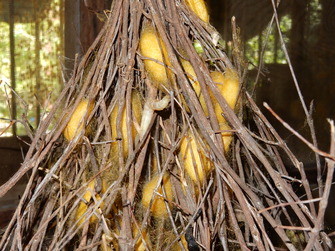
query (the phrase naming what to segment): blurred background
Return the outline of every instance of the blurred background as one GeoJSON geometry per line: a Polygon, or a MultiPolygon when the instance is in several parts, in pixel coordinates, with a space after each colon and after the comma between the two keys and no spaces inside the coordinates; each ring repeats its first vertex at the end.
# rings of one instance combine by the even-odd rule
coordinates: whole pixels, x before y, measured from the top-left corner
{"type": "MultiPolygon", "coordinates": [[[[0,0],[0,173],[0,185],[9,179],[18,169],[29,146],[29,137],[50,109],[65,81],[69,78],[77,55],[79,60],[94,40],[102,26],[106,15],[105,11],[110,8],[112,0],[0,0]],[[30,126],[25,127],[23,121],[29,122],[30,126]]],[[[252,93],[264,113],[296,155],[304,164],[309,177],[313,182],[316,178],[315,155],[310,150],[273,118],[271,114],[263,108],[263,101],[267,103],[287,122],[311,142],[311,138],[305,115],[298,96],[275,22],[270,25],[273,15],[273,8],[271,0],[207,0],[211,18],[211,24],[217,28],[224,40],[223,45],[229,55],[231,47],[231,19],[234,15],[239,28],[243,51],[248,64],[248,73],[244,86],[252,93]]],[[[335,111],[333,99],[335,92],[335,0],[281,0],[278,9],[280,27],[301,92],[314,120],[317,139],[320,148],[326,152],[329,148],[329,125],[326,118],[334,119],[335,111]]],[[[13,190],[0,200],[0,228],[6,225],[17,203],[27,181],[25,176],[13,190]]],[[[334,215],[329,213],[330,222],[335,222],[334,215]]]]}

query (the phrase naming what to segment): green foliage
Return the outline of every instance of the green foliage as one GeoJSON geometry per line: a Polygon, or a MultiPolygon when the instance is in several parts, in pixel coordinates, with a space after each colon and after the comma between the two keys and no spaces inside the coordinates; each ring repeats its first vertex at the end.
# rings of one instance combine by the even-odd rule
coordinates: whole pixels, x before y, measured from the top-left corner
{"type": "MultiPolygon", "coordinates": [[[[16,86],[15,91],[23,101],[17,98],[17,119],[22,121],[22,116],[26,116],[31,125],[36,128],[37,108],[38,104],[41,104],[41,112],[49,110],[61,87],[61,80],[60,57],[63,53],[63,48],[61,35],[63,34],[60,20],[62,15],[60,8],[60,2],[63,0],[53,0],[50,7],[43,13],[37,13],[37,17],[41,16],[44,18],[31,23],[15,23],[14,31],[15,37],[15,56],[16,86]],[[37,31],[39,34],[39,42],[37,38],[37,31]]],[[[0,59],[0,79],[7,79],[8,84],[10,84],[10,50],[9,27],[9,23],[0,22],[0,59]]],[[[3,83],[0,87],[0,118],[10,119],[10,109],[7,102],[6,90],[10,99],[11,95],[10,89],[3,83]]],[[[17,123],[17,134],[21,135],[26,133],[23,126],[17,123]]],[[[3,120],[0,120],[0,133],[6,125],[3,120]]],[[[6,135],[10,132],[10,129],[6,135]]]]}
{"type": "MultiPolygon", "coordinates": [[[[287,64],[285,56],[281,47],[277,29],[274,23],[270,29],[267,27],[261,34],[254,37],[246,41],[246,56],[250,63],[249,69],[252,69],[259,65],[260,58],[262,49],[264,49],[264,53],[262,61],[265,64],[270,64],[274,63],[281,64],[287,64]]],[[[284,38],[285,43],[289,43],[288,35],[291,29],[292,25],[292,18],[288,15],[284,15],[280,20],[280,26],[282,34],[284,38]]]]}
{"type": "MultiPolygon", "coordinates": [[[[263,64],[287,64],[286,58],[282,49],[276,25],[274,23],[270,29],[268,27],[260,34],[246,41],[245,47],[246,56],[250,63],[249,66],[249,70],[253,69],[259,65],[260,61],[261,51],[264,50],[264,54],[262,60],[263,64]]],[[[308,6],[308,10],[309,18],[308,22],[310,25],[306,28],[305,33],[305,39],[310,43],[316,43],[312,40],[317,36],[313,36],[313,31],[321,22],[321,14],[322,6],[319,0],[311,0],[308,6]]],[[[292,26],[292,19],[290,15],[285,15],[280,18],[280,29],[285,43],[289,45],[289,36],[292,26]]]]}
{"type": "Polygon", "coordinates": [[[320,16],[321,18],[322,5],[320,4],[320,0],[312,0],[310,3],[310,9],[311,7],[310,16],[310,22],[312,26],[313,27],[321,24],[321,20],[320,16]]]}

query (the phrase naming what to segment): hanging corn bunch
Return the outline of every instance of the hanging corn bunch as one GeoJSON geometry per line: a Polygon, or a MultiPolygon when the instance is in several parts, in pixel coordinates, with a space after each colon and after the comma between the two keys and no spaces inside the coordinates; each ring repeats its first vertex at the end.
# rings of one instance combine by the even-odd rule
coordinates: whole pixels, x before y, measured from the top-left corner
{"type": "MultiPolygon", "coordinates": [[[[297,161],[242,88],[242,70],[244,63],[237,60],[233,65],[217,41],[218,34],[210,24],[205,2],[201,0],[120,0],[113,3],[108,19],[98,37],[78,64],[53,109],[39,127],[23,165],[24,170],[32,170],[30,181],[14,216],[2,237],[0,249],[50,250],[273,250],[280,246],[294,251],[306,245],[312,237],[308,230],[314,227],[310,224],[317,216],[314,204],[306,206],[298,198],[288,177],[278,152],[278,145],[296,166],[297,161]],[[246,110],[256,125],[254,134],[242,124],[241,110],[246,110]],[[285,229],[284,225],[293,227],[289,230],[285,229]]],[[[316,237],[329,244],[328,236],[321,234],[316,237]]],[[[322,250],[321,242],[313,242],[315,250],[322,250]]],[[[308,192],[309,186],[304,183],[303,188],[308,192]]]]}

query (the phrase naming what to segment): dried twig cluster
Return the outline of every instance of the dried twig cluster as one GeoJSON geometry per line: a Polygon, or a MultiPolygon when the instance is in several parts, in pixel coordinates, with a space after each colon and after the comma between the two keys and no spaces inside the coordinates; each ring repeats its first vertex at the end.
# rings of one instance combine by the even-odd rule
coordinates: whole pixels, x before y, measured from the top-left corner
{"type": "Polygon", "coordinates": [[[52,110],[42,122],[36,132],[20,172],[2,187],[2,195],[25,173],[31,169],[30,180],[12,220],[2,236],[0,250],[65,250],[201,250],[300,250],[326,250],[333,247],[329,237],[322,231],[334,166],[334,127],[331,122],[332,144],[330,154],[314,149],[318,157],[326,159],[326,181],[319,198],[314,198],[302,164],[289,149],[255,104],[251,96],[241,87],[237,104],[232,106],[213,79],[212,71],[226,73],[234,70],[240,85],[243,78],[243,62],[235,33],[234,65],[221,48],[218,34],[212,26],[197,16],[189,1],[171,0],[123,0],[114,2],[104,27],[92,46],[75,67],[72,77],[65,86],[52,110]],[[165,62],[145,56],[139,48],[142,32],[148,25],[157,36],[165,62]],[[146,64],[148,60],[163,68],[167,83],[161,87],[150,75],[146,64]],[[288,158],[299,171],[301,177],[290,177],[282,161],[283,157],[288,158]],[[235,112],[248,114],[245,124],[235,112]],[[190,139],[183,149],[184,138],[190,139]],[[193,165],[193,174],[186,169],[193,165]],[[194,72],[188,71],[185,61],[194,72]],[[201,90],[196,92],[195,81],[201,90]],[[222,120],[226,126],[223,130],[222,120]],[[230,143],[233,134],[235,139],[230,143]]]}

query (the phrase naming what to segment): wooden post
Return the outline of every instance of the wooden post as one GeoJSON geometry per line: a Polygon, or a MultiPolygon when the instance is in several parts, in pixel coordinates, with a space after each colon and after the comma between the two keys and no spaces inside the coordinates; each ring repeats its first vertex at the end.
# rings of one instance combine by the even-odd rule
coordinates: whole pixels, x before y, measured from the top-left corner
{"type": "MultiPolygon", "coordinates": [[[[9,3],[9,16],[10,36],[10,59],[11,65],[10,63],[11,84],[12,91],[11,94],[11,118],[12,120],[16,120],[17,116],[16,111],[16,97],[14,92],[16,88],[15,67],[15,44],[14,27],[15,29],[14,18],[15,13],[14,4],[14,0],[10,0],[9,3]]],[[[16,123],[13,123],[12,128],[13,137],[14,136],[16,136],[17,132],[17,128],[16,123]]]]}

